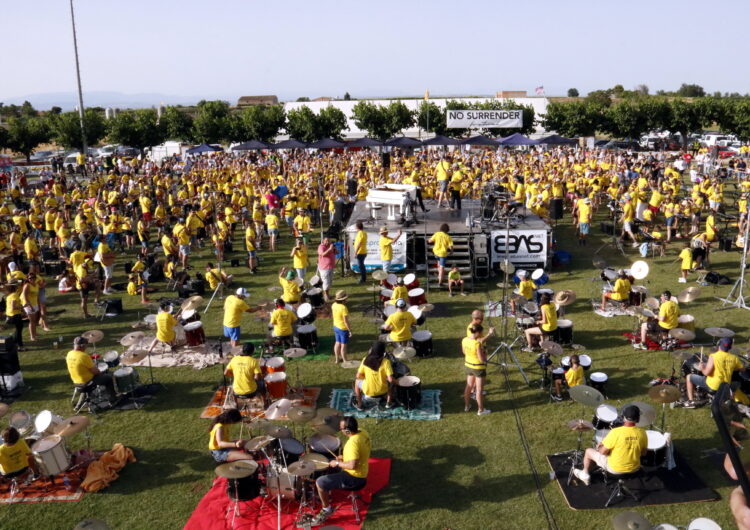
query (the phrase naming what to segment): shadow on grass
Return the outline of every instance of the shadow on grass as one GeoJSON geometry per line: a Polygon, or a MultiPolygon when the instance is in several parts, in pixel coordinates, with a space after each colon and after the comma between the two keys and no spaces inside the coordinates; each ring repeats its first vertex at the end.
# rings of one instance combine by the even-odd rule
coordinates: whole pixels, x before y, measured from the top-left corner
{"type": "Polygon", "coordinates": [[[137,447],[132,447],[138,462],[126,466],[121,473],[139,477],[138,480],[117,481],[113,483],[113,487],[102,490],[102,493],[125,494],[133,493],[154,488],[161,488],[168,484],[176,484],[190,482],[204,478],[206,473],[215,467],[209,455],[193,451],[183,450],[174,448],[150,450],[137,447]],[[173,476],[181,470],[177,463],[189,463],[190,467],[201,474],[184,474],[173,476]]]}

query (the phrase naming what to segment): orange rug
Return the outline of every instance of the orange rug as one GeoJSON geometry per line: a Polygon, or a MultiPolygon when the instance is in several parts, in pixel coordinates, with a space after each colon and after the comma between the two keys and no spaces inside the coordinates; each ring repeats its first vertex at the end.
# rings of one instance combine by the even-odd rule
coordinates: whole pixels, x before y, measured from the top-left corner
{"type": "MultiPolygon", "coordinates": [[[[72,454],[71,467],[75,466],[79,461],[84,464],[55,477],[53,484],[48,478],[41,478],[28,485],[19,484],[19,490],[14,497],[10,496],[9,488],[4,485],[0,488],[0,504],[70,501],[78,501],[84,496],[84,490],[79,486],[85,477],[90,459],[80,452],[72,454]]],[[[98,451],[97,456],[102,453],[98,451]]]]}
{"type": "MultiPolygon", "coordinates": [[[[200,418],[207,419],[212,419],[219,415],[224,410],[223,406],[226,400],[228,387],[224,386],[220,386],[215,392],[209,403],[202,411],[200,418]]],[[[313,407],[317,407],[317,401],[321,391],[321,387],[305,387],[302,391],[302,405],[313,407]]],[[[259,415],[265,410],[254,402],[251,402],[251,406],[246,410],[241,411],[244,417],[254,417],[259,415]]],[[[278,419],[283,420],[287,419],[285,416],[278,419]]]]}

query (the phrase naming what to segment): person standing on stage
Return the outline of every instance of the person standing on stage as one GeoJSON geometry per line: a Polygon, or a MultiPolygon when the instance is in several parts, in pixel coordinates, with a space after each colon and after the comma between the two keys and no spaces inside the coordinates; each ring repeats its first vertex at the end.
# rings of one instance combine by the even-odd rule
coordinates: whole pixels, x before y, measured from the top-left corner
{"type": "Polygon", "coordinates": [[[388,228],[384,226],[380,228],[380,237],[379,244],[381,255],[382,268],[385,272],[389,271],[393,255],[393,245],[402,235],[401,229],[397,232],[396,237],[392,239],[388,237],[388,228]]]}
{"type": "Polygon", "coordinates": [[[437,204],[437,208],[440,208],[444,198],[447,205],[448,201],[448,189],[451,165],[449,157],[447,158],[441,158],[435,169],[435,176],[437,180],[438,187],[437,204]]]}
{"type": "Polygon", "coordinates": [[[335,337],[334,352],[334,362],[339,363],[339,356],[342,363],[346,360],[347,346],[352,336],[351,327],[349,321],[349,310],[345,304],[348,298],[347,293],[343,290],[336,292],[334,304],[331,307],[332,311],[333,329],[335,337]]]}
{"type": "Polygon", "coordinates": [[[246,304],[245,298],[250,295],[245,288],[241,287],[237,289],[235,294],[227,297],[224,304],[223,331],[225,337],[229,338],[232,347],[237,347],[240,336],[242,315],[246,312],[251,313],[256,312],[258,308],[252,308],[246,304]]]}
{"type": "Polygon", "coordinates": [[[471,335],[462,339],[461,345],[464,358],[464,362],[466,374],[466,385],[464,391],[465,412],[469,412],[471,408],[471,398],[473,394],[477,402],[478,408],[477,416],[481,416],[491,413],[490,409],[485,408],[484,403],[484,383],[486,376],[486,354],[484,350],[484,342],[495,333],[495,329],[491,327],[486,335],[482,337],[483,326],[480,324],[474,324],[469,329],[471,335]]]}
{"type": "Polygon", "coordinates": [[[322,281],[322,288],[324,292],[325,301],[329,301],[330,297],[330,290],[332,286],[334,271],[336,263],[336,249],[328,237],[324,237],[317,249],[318,259],[318,273],[322,281]]]}
{"type": "Polygon", "coordinates": [[[448,235],[449,225],[444,223],[441,226],[439,231],[434,233],[432,237],[428,241],[428,243],[433,244],[433,251],[438,263],[438,288],[442,285],[445,273],[447,255],[453,251],[453,239],[448,235]]]}
{"type": "Polygon", "coordinates": [[[362,221],[357,221],[356,225],[357,231],[354,243],[354,250],[357,262],[359,267],[360,277],[358,284],[366,283],[367,277],[365,263],[367,255],[367,246],[368,238],[363,225],[362,221]]]}

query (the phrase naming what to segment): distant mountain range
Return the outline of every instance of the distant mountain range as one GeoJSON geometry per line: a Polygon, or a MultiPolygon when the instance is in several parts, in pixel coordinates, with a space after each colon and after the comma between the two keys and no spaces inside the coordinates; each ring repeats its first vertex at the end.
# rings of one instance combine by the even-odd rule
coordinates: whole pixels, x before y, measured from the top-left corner
{"type": "MultiPolygon", "coordinates": [[[[189,96],[178,96],[159,93],[145,93],[127,94],[118,92],[102,91],[84,92],[84,107],[110,107],[123,109],[130,108],[148,108],[157,106],[162,102],[167,105],[192,105],[203,99],[224,99],[235,105],[237,98],[224,98],[189,96]]],[[[0,103],[21,105],[25,101],[29,101],[37,110],[47,110],[54,106],[59,106],[65,111],[73,110],[78,104],[77,94],[73,92],[47,92],[14,97],[0,97],[0,103]]]]}

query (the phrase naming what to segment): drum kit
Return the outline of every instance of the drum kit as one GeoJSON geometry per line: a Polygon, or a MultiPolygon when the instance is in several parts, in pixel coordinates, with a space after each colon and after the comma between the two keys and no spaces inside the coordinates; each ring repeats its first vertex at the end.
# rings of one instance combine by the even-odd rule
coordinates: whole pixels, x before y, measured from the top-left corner
{"type": "MultiPolygon", "coordinates": [[[[615,515],[612,519],[613,530],[634,530],[641,529],[645,530],[649,529],[658,530],[678,530],[678,526],[666,523],[659,524],[655,526],[647,519],[638,513],[630,511],[625,511],[615,515]]],[[[702,517],[691,521],[688,526],[679,526],[679,528],[684,528],[687,530],[721,530],[721,526],[711,519],[702,517]]]]}
{"type": "Polygon", "coordinates": [[[662,405],[661,432],[665,432],[665,427],[666,405],[680,401],[681,393],[678,387],[673,385],[664,384],[662,385],[653,386],[648,392],[649,397],[656,402],[661,403],[662,405]]]}

